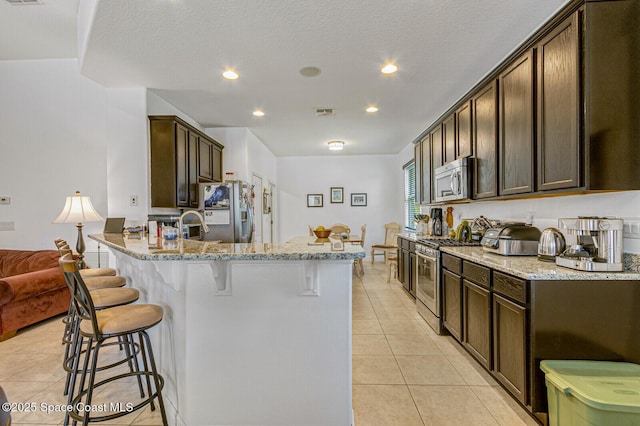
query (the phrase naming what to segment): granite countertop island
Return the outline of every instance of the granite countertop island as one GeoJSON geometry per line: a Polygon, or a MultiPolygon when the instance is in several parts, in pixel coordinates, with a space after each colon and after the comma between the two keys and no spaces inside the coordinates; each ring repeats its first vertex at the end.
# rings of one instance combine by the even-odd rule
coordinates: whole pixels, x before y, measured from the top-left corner
{"type": "Polygon", "coordinates": [[[314,237],[295,237],[288,241],[280,244],[254,243],[222,243],[184,239],[168,240],[153,238],[139,237],[137,233],[133,237],[117,234],[93,234],[88,237],[113,249],[140,260],[339,260],[364,258],[365,252],[359,243],[345,243],[342,251],[331,250],[331,239],[318,239],[314,237]]]}
{"type": "Polygon", "coordinates": [[[329,241],[318,241],[313,237],[296,237],[282,244],[229,244],[180,239],[167,241],[142,237],[104,234],[89,237],[110,248],[115,258],[118,273],[127,279],[127,285],[140,290],[140,302],[160,305],[165,312],[163,321],[151,330],[150,335],[159,370],[165,380],[163,396],[170,425],[278,425],[291,424],[348,426],[352,424],[351,320],[352,278],[354,260],[365,257],[364,249],[358,244],[345,243],[341,251],[334,251],[329,241]]]}

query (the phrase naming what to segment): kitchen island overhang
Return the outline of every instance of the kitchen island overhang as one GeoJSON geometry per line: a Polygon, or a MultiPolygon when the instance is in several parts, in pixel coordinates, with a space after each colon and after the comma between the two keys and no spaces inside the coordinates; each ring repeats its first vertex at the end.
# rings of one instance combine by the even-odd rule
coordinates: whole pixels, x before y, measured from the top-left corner
{"type": "Polygon", "coordinates": [[[351,290],[353,261],[366,255],[360,245],[344,244],[344,251],[331,251],[331,244],[317,245],[314,237],[298,237],[282,244],[219,244],[180,239],[171,241],[124,238],[119,235],[90,235],[92,239],[112,249],[120,275],[126,277],[131,286],[140,289],[142,303],[157,303],[165,309],[165,318],[152,338],[160,370],[165,379],[165,401],[170,423],[190,425],[252,424],[269,425],[352,425],[351,380],[351,290]]]}

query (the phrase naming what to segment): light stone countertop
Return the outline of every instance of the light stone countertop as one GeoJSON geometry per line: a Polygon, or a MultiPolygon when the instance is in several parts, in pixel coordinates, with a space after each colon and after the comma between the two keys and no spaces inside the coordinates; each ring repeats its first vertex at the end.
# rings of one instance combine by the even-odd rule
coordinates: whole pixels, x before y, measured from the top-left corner
{"type": "MultiPolygon", "coordinates": [[[[624,272],[590,272],[575,270],[559,266],[552,262],[546,262],[538,260],[537,256],[505,256],[484,252],[482,247],[441,247],[440,250],[444,253],[448,253],[469,261],[528,280],[640,280],[640,272],[634,272],[628,269],[624,272]]],[[[631,262],[624,262],[628,265],[631,262]]]]}
{"type": "Polygon", "coordinates": [[[169,241],[155,238],[149,239],[145,236],[141,238],[131,238],[125,235],[117,234],[90,234],[90,238],[115,250],[140,260],[157,260],[161,261],[174,260],[263,260],[267,261],[288,260],[344,260],[364,258],[365,252],[359,243],[344,243],[344,251],[332,251],[330,242],[317,242],[316,237],[295,237],[283,244],[229,243],[220,243],[204,241],[178,239],[169,241]]]}

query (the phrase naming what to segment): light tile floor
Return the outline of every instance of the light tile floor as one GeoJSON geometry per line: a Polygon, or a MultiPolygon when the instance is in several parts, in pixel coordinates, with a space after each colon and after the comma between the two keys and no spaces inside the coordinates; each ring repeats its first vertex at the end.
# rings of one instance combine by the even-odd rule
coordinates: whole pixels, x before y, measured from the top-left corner
{"type": "MultiPolygon", "coordinates": [[[[536,425],[535,421],[450,337],[436,335],[416,312],[414,300],[404,292],[399,282],[392,278],[391,284],[386,284],[384,263],[364,261],[365,273],[362,277],[353,276],[353,403],[356,426],[382,425],[386,426],[441,425],[536,425]]],[[[38,407],[35,412],[12,412],[13,425],[61,425],[64,417],[63,413],[47,413],[42,410],[42,403],[53,405],[67,403],[62,394],[65,375],[61,368],[62,350],[60,339],[63,329],[60,316],[19,331],[14,338],[0,343],[0,382],[11,402],[35,402],[38,407]]],[[[154,413],[148,408],[105,424],[112,425],[161,425],[157,409],[154,413]]],[[[112,393],[130,392],[135,386],[125,385],[125,389],[106,388],[99,397],[110,401],[115,399],[112,393]]]]}
{"type": "Polygon", "coordinates": [[[537,425],[536,421],[508,395],[486,371],[450,336],[438,336],[416,312],[415,300],[408,295],[397,280],[393,279],[387,285],[384,263],[365,261],[365,274],[360,278],[353,276],[353,403],[356,426],[385,425],[409,426],[418,425],[537,425]]]}

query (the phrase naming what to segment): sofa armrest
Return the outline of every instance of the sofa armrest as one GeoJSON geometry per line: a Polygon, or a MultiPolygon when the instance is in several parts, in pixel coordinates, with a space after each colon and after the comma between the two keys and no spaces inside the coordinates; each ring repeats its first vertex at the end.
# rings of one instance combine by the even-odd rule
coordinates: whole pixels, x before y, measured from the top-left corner
{"type": "Polygon", "coordinates": [[[0,306],[13,301],[20,300],[52,290],[66,286],[66,282],[60,268],[56,267],[38,271],[7,277],[0,279],[0,306]]]}

